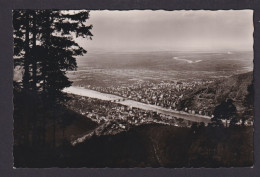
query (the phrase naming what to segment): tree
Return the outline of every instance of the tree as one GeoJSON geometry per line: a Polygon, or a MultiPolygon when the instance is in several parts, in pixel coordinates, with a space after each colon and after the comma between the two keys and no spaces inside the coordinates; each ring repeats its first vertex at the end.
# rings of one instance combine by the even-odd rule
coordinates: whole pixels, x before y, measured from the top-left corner
{"type": "MultiPolygon", "coordinates": [[[[56,102],[62,99],[62,89],[71,85],[71,82],[66,75],[66,71],[77,69],[76,56],[85,54],[87,51],[77,44],[74,40],[75,37],[81,37],[91,39],[92,35],[90,31],[92,29],[92,25],[87,25],[86,22],[89,17],[89,11],[84,10],[76,11],[46,10],[14,10],[13,13],[14,41],[14,50],[15,66],[19,65],[24,68],[24,72],[22,82],[22,89],[28,93],[40,93],[46,101],[46,108],[50,109],[54,108],[56,102]]],[[[53,135],[54,133],[53,143],[55,146],[55,123],[56,125],[55,115],[53,115],[53,135]]]]}
{"type": "Polygon", "coordinates": [[[233,105],[233,101],[232,99],[228,99],[228,100],[222,102],[220,105],[216,106],[216,107],[213,113],[214,117],[211,119],[217,123],[220,123],[220,120],[226,120],[226,127],[227,125],[227,120],[229,120],[233,118],[236,118],[237,112],[237,110],[234,104],[233,105]]]}
{"type": "Polygon", "coordinates": [[[42,65],[42,70],[44,70],[43,81],[43,86],[44,90],[47,94],[53,98],[59,96],[63,88],[71,85],[71,83],[65,75],[66,70],[74,70],[77,66],[75,56],[82,55],[87,52],[73,40],[73,37],[90,37],[93,35],[89,32],[92,26],[87,26],[83,23],[89,18],[89,11],[81,11],[77,13],[71,14],[65,13],[62,11],[45,11],[42,16],[44,23],[42,23],[42,35],[43,45],[46,50],[47,48],[47,60],[43,60],[42,65]]]}
{"type": "Polygon", "coordinates": [[[88,25],[85,23],[89,17],[89,11],[84,10],[71,12],[56,10],[13,10],[14,42],[14,56],[21,56],[22,62],[16,62],[23,66],[24,70],[23,83],[23,88],[30,90],[36,90],[36,85],[39,85],[39,90],[45,93],[49,98],[54,98],[60,95],[62,89],[71,85],[71,83],[65,75],[67,70],[75,70],[77,67],[75,56],[86,54],[86,50],[79,46],[74,40],[75,37],[91,38],[92,35],[90,31],[92,29],[92,25],[88,25]]]}
{"type": "Polygon", "coordinates": [[[211,123],[208,124],[209,127],[223,127],[224,126],[221,120],[222,119],[219,119],[215,117],[214,116],[211,120],[211,123]]]}
{"type": "Polygon", "coordinates": [[[243,118],[242,121],[242,125],[244,125],[245,120],[251,118],[253,118],[254,110],[254,86],[252,82],[247,88],[247,91],[248,93],[245,98],[243,105],[246,109],[244,112],[243,118]]]}
{"type": "Polygon", "coordinates": [[[238,122],[238,119],[235,117],[231,119],[230,123],[230,127],[236,127],[238,122]]]}
{"type": "Polygon", "coordinates": [[[29,36],[29,27],[30,23],[29,16],[29,12],[27,11],[14,11],[13,15],[14,21],[13,19],[14,35],[14,55],[18,57],[20,57],[21,61],[19,62],[15,62],[15,67],[18,63],[23,66],[24,70],[23,79],[23,89],[26,91],[28,91],[29,87],[29,64],[30,56],[29,36]]]}
{"type": "Polygon", "coordinates": [[[253,107],[254,99],[254,86],[252,82],[249,86],[248,84],[247,90],[248,94],[246,96],[244,105],[249,107],[252,108],[253,107]]]}
{"type": "Polygon", "coordinates": [[[32,53],[31,51],[32,55],[31,53],[32,61],[32,86],[33,90],[37,91],[37,60],[36,43],[36,39],[38,31],[37,30],[38,26],[35,25],[38,23],[37,14],[37,13],[38,12],[34,11],[32,13],[32,37],[33,35],[32,40],[32,53]]]}

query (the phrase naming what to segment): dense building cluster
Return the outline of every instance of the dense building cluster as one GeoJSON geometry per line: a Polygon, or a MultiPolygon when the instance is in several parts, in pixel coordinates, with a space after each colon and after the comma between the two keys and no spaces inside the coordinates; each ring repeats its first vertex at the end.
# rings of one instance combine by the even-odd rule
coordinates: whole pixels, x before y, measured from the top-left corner
{"type": "MultiPolygon", "coordinates": [[[[195,80],[191,81],[174,81],[168,82],[136,81],[135,83],[118,85],[107,87],[87,85],[86,88],[104,93],[116,95],[123,97],[123,100],[107,101],[84,97],[80,97],[69,102],[68,105],[72,109],[96,122],[101,125],[106,125],[102,128],[103,134],[109,134],[126,130],[133,126],[150,123],[156,123],[173,125],[178,126],[191,127],[192,122],[185,120],[151,111],[144,110],[119,104],[120,101],[124,101],[124,99],[133,100],[147,104],[159,106],[168,109],[185,112],[192,115],[199,115],[213,117],[213,113],[211,107],[214,106],[212,99],[206,98],[201,98],[202,105],[196,108],[192,108],[180,106],[183,99],[197,88],[211,84],[213,80],[195,80]]],[[[246,121],[244,125],[251,125],[251,122],[246,121]]],[[[240,120],[237,124],[243,124],[240,120]]]]}
{"type": "MultiPolygon", "coordinates": [[[[174,110],[179,110],[178,105],[180,101],[185,95],[190,93],[195,88],[202,85],[211,83],[213,81],[191,81],[187,82],[183,81],[167,82],[162,81],[159,83],[155,83],[148,81],[139,81],[131,85],[127,85],[106,87],[102,87],[86,86],[88,88],[105,93],[113,94],[121,96],[130,99],[148,104],[155,105],[174,110]]],[[[195,113],[195,110],[189,110],[189,108],[182,108],[182,110],[191,113],[195,113]]],[[[196,114],[202,114],[207,115],[209,114],[201,110],[196,110],[196,114]]]]}
{"type": "MultiPolygon", "coordinates": [[[[131,126],[135,126],[143,124],[154,123],[166,124],[171,125],[183,127],[189,127],[192,123],[189,121],[181,119],[151,111],[148,111],[140,109],[122,105],[111,101],[107,101],[79,96],[72,96],[74,98],[67,102],[66,105],[68,108],[77,112],[96,122],[100,125],[105,124],[103,131],[106,129],[114,132],[106,132],[110,134],[117,133],[119,131],[128,130],[131,126]]],[[[106,134],[105,132],[101,134],[106,134]]]]}

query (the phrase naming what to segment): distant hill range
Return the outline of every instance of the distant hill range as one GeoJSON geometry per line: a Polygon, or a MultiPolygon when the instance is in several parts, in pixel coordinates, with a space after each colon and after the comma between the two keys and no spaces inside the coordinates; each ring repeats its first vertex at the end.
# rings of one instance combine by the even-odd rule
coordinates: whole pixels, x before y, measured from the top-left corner
{"type": "Polygon", "coordinates": [[[108,52],[100,51],[93,53],[88,53],[88,55],[80,58],[77,60],[79,69],[84,68],[84,70],[86,66],[91,67],[98,68],[129,69],[149,69],[154,71],[158,70],[162,70],[187,71],[207,71],[211,72],[215,71],[231,71],[242,70],[246,72],[246,68],[252,68],[253,64],[253,52],[214,52],[209,53],[197,52],[169,52],[165,51],[157,52],[131,52],[127,53],[117,52],[108,52]]]}
{"type": "MultiPolygon", "coordinates": [[[[248,108],[247,107],[248,103],[246,101],[248,97],[253,97],[252,93],[248,93],[248,88],[253,82],[253,72],[245,73],[231,76],[231,77],[219,79],[214,82],[207,85],[202,86],[198,88],[191,93],[186,94],[180,101],[178,105],[179,105],[179,109],[183,109],[188,108],[197,111],[204,111],[210,114],[213,112],[215,107],[227,99],[232,99],[235,105],[240,116],[243,116],[245,112],[248,108]]],[[[252,98],[249,104],[253,105],[252,98]]]]}

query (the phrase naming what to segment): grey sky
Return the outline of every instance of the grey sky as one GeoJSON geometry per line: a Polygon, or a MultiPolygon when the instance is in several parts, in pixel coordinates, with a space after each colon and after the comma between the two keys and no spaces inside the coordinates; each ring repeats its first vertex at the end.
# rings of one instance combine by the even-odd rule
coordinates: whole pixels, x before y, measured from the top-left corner
{"type": "Polygon", "coordinates": [[[93,25],[93,29],[92,32],[94,36],[92,41],[84,39],[77,39],[78,42],[89,51],[95,49],[99,49],[115,51],[141,51],[180,50],[216,51],[223,50],[253,50],[253,10],[207,11],[162,11],[164,10],[155,11],[147,10],[143,11],[139,10],[129,11],[106,11],[91,11],[88,23],[93,25]]]}

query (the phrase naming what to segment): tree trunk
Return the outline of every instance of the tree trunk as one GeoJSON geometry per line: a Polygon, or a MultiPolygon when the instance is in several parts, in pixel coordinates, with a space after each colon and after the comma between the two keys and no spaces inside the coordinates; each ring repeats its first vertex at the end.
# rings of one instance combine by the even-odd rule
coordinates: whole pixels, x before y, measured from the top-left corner
{"type": "MultiPolygon", "coordinates": [[[[33,78],[33,84],[32,86],[35,91],[37,89],[36,85],[37,81],[37,59],[35,55],[35,53],[34,51],[33,62],[32,60],[33,70],[32,76],[33,78]]],[[[35,51],[36,46],[36,34],[37,36],[36,27],[36,12],[34,12],[33,15],[33,27],[32,31],[33,37],[33,48],[35,51]]]]}
{"type": "Polygon", "coordinates": [[[227,118],[226,120],[226,128],[227,126],[227,118]]]}
{"type": "Polygon", "coordinates": [[[44,148],[46,144],[46,123],[45,118],[43,118],[41,128],[41,144],[44,148]]]}
{"type": "Polygon", "coordinates": [[[56,145],[56,119],[54,114],[53,119],[53,146],[55,149],[56,145]]]}
{"type": "MultiPolygon", "coordinates": [[[[28,93],[29,87],[29,12],[26,12],[25,21],[26,21],[25,24],[26,27],[25,32],[25,47],[24,64],[24,73],[22,83],[23,81],[23,89],[25,93],[24,95],[26,99],[26,94],[28,93]]],[[[28,103],[25,103],[24,108],[26,109],[24,110],[26,118],[25,119],[26,123],[25,144],[28,145],[29,145],[30,137],[30,127],[29,118],[30,114],[29,113],[30,109],[28,103]]]]}
{"type": "MultiPolygon", "coordinates": [[[[36,85],[37,81],[37,75],[36,77],[37,71],[37,67],[36,54],[35,50],[36,46],[36,12],[34,11],[32,11],[32,24],[33,22],[32,31],[32,44],[33,56],[31,56],[32,62],[32,88],[35,93],[37,89],[36,85]]],[[[32,121],[33,131],[33,145],[35,146],[39,146],[40,141],[40,137],[39,133],[40,131],[38,125],[37,127],[38,118],[36,113],[37,105],[35,96],[34,94],[33,101],[33,117],[32,121]]]]}
{"type": "Polygon", "coordinates": [[[64,139],[65,141],[65,125],[62,130],[63,141],[64,139]]]}
{"type": "Polygon", "coordinates": [[[29,87],[29,12],[26,12],[26,23],[25,40],[25,50],[24,67],[23,83],[23,87],[25,91],[28,91],[29,87]]]}

